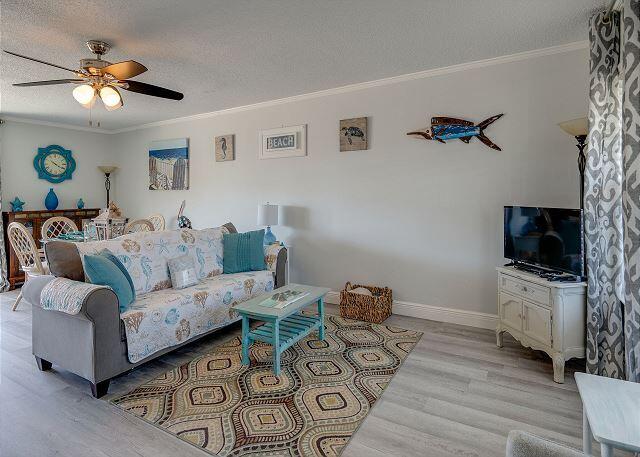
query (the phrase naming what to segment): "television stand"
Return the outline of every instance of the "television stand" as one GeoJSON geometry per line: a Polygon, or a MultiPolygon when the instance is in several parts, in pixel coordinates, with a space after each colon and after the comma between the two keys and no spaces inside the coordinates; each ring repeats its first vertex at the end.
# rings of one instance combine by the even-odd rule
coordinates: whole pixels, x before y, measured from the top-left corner
{"type": "Polygon", "coordinates": [[[566,360],[585,357],[586,299],[586,282],[560,282],[509,266],[510,267],[498,267],[498,323],[496,331],[496,340],[498,348],[503,346],[503,333],[508,332],[524,346],[547,353],[553,359],[554,381],[558,383],[564,383],[564,366],[566,360]]]}

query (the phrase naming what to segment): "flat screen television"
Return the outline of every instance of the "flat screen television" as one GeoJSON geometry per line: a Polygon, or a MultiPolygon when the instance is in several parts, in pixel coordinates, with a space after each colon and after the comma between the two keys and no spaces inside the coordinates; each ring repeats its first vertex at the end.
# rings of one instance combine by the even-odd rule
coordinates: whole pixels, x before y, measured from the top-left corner
{"type": "Polygon", "coordinates": [[[512,206],[504,206],[504,257],[516,262],[541,267],[552,270],[557,270],[579,276],[584,276],[584,254],[582,209],[572,209],[512,206]]]}

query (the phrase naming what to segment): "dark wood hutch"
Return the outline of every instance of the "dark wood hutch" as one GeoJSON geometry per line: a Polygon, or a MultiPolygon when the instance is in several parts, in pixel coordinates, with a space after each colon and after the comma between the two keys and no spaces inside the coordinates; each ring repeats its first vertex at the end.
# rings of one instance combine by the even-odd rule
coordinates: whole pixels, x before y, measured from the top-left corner
{"type": "Polygon", "coordinates": [[[4,232],[5,248],[7,256],[8,277],[12,290],[18,284],[24,282],[24,275],[20,268],[19,262],[8,241],[7,228],[10,222],[19,222],[23,224],[31,231],[37,246],[41,246],[41,228],[43,223],[48,219],[52,217],[61,216],[67,217],[75,222],[79,230],[82,230],[83,222],[95,218],[99,213],[99,209],[65,209],[51,211],[47,210],[33,211],[7,212],[2,212],[2,218],[4,226],[4,232]]]}

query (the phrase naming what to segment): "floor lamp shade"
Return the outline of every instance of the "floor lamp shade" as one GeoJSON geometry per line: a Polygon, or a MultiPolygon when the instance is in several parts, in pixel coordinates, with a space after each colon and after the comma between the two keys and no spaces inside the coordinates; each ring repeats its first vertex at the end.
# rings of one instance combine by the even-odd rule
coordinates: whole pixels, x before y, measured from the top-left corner
{"type": "Polygon", "coordinates": [[[278,205],[267,204],[263,204],[258,206],[258,219],[257,224],[260,226],[269,226],[278,225],[278,205]]]}
{"type": "Polygon", "coordinates": [[[271,231],[271,225],[278,225],[278,205],[273,205],[266,203],[268,204],[258,205],[258,220],[257,222],[258,226],[266,226],[266,229],[264,237],[264,245],[269,245],[275,243],[277,239],[275,235],[271,231]]]}

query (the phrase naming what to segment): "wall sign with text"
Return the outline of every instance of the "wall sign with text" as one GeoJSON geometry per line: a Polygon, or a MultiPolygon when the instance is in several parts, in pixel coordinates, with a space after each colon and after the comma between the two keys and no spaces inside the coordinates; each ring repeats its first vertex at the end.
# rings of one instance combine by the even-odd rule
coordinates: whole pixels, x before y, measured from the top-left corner
{"type": "Polygon", "coordinates": [[[265,159],[306,156],[306,124],[301,125],[272,129],[261,131],[259,135],[260,151],[260,159],[265,159]]]}

